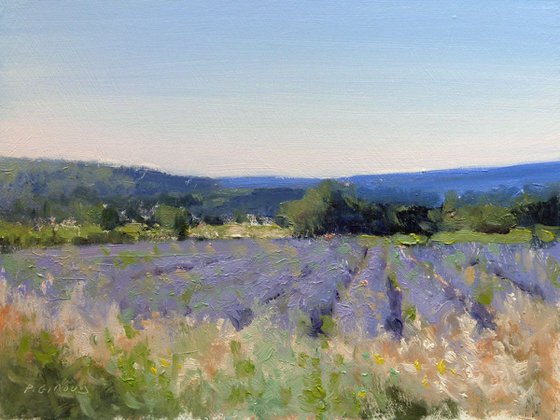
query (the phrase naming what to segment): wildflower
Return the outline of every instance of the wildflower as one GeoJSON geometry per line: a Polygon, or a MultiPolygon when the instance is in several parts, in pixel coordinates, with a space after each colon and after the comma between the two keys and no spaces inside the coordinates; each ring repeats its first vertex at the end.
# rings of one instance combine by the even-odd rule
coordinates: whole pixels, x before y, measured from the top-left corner
{"type": "Polygon", "coordinates": [[[436,365],[436,367],[439,373],[443,375],[446,371],[446,364],[444,360],[442,358],[436,365]]]}

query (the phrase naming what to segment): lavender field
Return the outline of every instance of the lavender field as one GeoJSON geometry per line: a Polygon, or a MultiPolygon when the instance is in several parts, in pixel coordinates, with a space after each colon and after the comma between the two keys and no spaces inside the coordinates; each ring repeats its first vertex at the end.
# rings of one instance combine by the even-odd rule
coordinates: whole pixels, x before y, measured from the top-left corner
{"type": "Polygon", "coordinates": [[[557,415],[560,365],[559,350],[560,245],[538,248],[526,244],[514,245],[476,244],[400,246],[387,239],[360,237],[336,237],[319,239],[237,240],[193,241],[23,250],[0,256],[2,350],[10,356],[2,360],[1,405],[4,415],[39,415],[54,410],[69,417],[128,416],[144,415],[209,417],[222,415],[267,417],[316,416],[355,418],[399,418],[489,416],[553,418],[557,415]],[[40,384],[41,371],[52,368],[52,362],[59,365],[60,383],[40,384]],[[73,384],[66,394],[59,392],[65,382],[73,384]],[[259,412],[266,404],[273,412],[259,412]],[[109,404],[103,395],[118,399],[109,404]]]}

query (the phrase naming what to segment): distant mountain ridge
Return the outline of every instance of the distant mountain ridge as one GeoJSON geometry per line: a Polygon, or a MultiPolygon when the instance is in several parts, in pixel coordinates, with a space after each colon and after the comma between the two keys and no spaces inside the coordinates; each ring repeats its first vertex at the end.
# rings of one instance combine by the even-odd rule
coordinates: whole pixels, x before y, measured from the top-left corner
{"type": "MultiPolygon", "coordinates": [[[[446,192],[452,190],[462,194],[468,192],[484,193],[499,190],[520,190],[528,188],[533,192],[553,184],[560,183],[560,162],[543,162],[499,167],[463,168],[402,173],[363,175],[336,178],[337,180],[350,183],[355,185],[360,196],[377,201],[416,203],[431,205],[441,202],[446,192]]],[[[229,188],[263,188],[276,186],[305,188],[318,184],[321,179],[305,178],[259,177],[245,177],[241,178],[223,178],[219,180],[222,185],[229,188]]]]}
{"type": "MultiPolygon", "coordinates": [[[[453,190],[462,195],[469,192],[479,194],[506,191],[509,197],[522,190],[536,193],[554,184],[560,185],[560,162],[550,162],[523,164],[500,167],[478,168],[464,168],[402,173],[363,175],[335,178],[340,181],[354,184],[359,195],[372,201],[411,204],[436,205],[442,202],[445,192],[453,190]]],[[[175,175],[152,169],[135,167],[115,166],[98,163],[40,159],[39,160],[8,158],[0,157],[0,173],[6,179],[12,170],[32,176],[38,172],[48,176],[49,182],[66,183],[73,186],[82,182],[96,187],[102,197],[105,188],[110,188],[117,181],[121,183],[123,193],[134,193],[141,196],[148,196],[160,193],[188,193],[238,189],[245,189],[249,190],[279,188],[284,189],[305,189],[318,184],[323,179],[317,178],[297,178],[268,176],[212,178],[208,177],[175,175]]]]}

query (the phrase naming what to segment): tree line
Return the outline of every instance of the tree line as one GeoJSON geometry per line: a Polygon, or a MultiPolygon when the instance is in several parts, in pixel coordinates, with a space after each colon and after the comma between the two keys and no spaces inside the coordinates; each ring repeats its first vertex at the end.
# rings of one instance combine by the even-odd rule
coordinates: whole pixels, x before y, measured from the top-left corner
{"type": "Polygon", "coordinates": [[[511,206],[502,206],[486,202],[475,203],[465,202],[455,191],[448,192],[442,205],[437,207],[430,207],[419,205],[402,205],[371,202],[357,196],[354,186],[331,180],[327,180],[308,190],[303,198],[284,203],[275,218],[281,226],[292,226],[295,235],[305,237],[333,233],[388,235],[399,233],[412,233],[430,236],[439,231],[471,230],[476,232],[506,234],[516,227],[529,227],[539,224],[551,226],[560,226],[559,198],[556,194],[546,200],[540,200],[527,194],[520,194],[511,206]]]}

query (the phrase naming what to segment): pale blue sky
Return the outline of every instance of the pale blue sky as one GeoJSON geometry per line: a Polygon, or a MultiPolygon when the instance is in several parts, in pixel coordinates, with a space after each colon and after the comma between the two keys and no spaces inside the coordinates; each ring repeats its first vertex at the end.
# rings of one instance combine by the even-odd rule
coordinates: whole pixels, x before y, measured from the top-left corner
{"type": "Polygon", "coordinates": [[[0,154],[12,156],[59,157],[155,166],[172,172],[218,176],[268,174],[306,176],[327,176],[501,164],[560,159],[560,1],[225,1],[146,2],[0,1],[0,154]]]}

